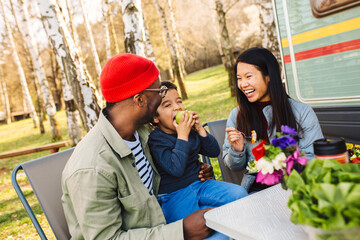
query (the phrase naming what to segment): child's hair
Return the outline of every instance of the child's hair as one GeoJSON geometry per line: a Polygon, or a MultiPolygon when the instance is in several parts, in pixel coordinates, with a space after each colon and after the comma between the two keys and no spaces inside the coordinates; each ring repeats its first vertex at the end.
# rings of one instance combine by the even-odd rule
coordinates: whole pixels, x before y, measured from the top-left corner
{"type": "MultiPolygon", "coordinates": [[[[160,85],[160,87],[165,86],[170,90],[171,89],[175,89],[177,92],[177,86],[173,83],[169,81],[162,81],[160,85]]],[[[154,129],[157,125],[158,124],[153,121],[153,118],[150,123],[150,124],[154,129]]],[[[158,114],[156,110],[155,116],[158,116],[158,114]]]]}
{"type": "Polygon", "coordinates": [[[160,87],[165,86],[169,89],[173,89],[177,90],[177,86],[171,82],[169,81],[162,81],[160,85],[160,87]]]}

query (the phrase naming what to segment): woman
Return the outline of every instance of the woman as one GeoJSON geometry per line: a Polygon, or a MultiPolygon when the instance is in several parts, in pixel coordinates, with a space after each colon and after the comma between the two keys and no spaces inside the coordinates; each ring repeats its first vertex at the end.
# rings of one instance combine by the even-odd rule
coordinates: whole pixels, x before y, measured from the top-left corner
{"type": "MultiPolygon", "coordinates": [[[[227,121],[225,141],[223,148],[223,157],[225,165],[231,169],[236,171],[245,169],[249,161],[253,161],[254,157],[251,152],[252,148],[258,144],[260,139],[268,142],[275,138],[275,133],[281,131],[281,126],[286,125],[295,129],[299,134],[298,145],[300,150],[304,151],[309,160],[313,158],[313,142],[318,139],[323,137],[317,117],[311,107],[290,98],[285,91],[282,84],[278,62],[274,56],[269,50],[262,48],[251,48],[242,53],[238,58],[236,64],[236,83],[237,87],[236,91],[238,106],[232,110],[227,121]],[[257,140],[253,145],[249,140],[252,130],[256,130],[257,140]]],[[[242,185],[248,185],[243,181],[249,179],[243,179],[242,185]]]]}

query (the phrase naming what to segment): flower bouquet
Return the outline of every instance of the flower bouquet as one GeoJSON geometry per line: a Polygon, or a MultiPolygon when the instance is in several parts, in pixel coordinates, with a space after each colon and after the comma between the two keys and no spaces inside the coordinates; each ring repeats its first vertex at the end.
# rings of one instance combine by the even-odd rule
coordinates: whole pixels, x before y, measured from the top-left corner
{"type": "Polygon", "coordinates": [[[355,145],[350,149],[348,149],[348,153],[350,161],[350,162],[355,163],[360,163],[360,148],[355,146],[355,145]]]}
{"type": "Polygon", "coordinates": [[[257,146],[252,149],[255,160],[248,163],[247,170],[251,173],[256,173],[256,181],[262,184],[271,185],[281,182],[284,189],[287,189],[286,184],[286,180],[293,169],[300,173],[305,167],[307,163],[307,159],[303,152],[300,151],[298,146],[297,146],[295,138],[298,134],[294,129],[288,126],[281,126],[281,132],[276,132],[276,138],[274,138],[269,145],[264,141],[260,142],[257,146]]]}

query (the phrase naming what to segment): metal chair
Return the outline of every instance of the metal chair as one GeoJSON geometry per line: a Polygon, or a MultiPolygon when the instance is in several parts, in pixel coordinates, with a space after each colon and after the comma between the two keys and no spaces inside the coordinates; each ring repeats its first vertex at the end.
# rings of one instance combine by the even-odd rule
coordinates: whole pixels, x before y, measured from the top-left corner
{"type": "Polygon", "coordinates": [[[12,184],[33,224],[35,227],[41,239],[47,239],[47,238],[34,214],[19,185],[17,179],[18,170],[23,169],[37,198],[42,209],[57,240],[58,239],[70,239],[70,235],[63,209],[61,201],[62,192],[61,185],[61,176],[64,168],[74,149],[72,148],[56,153],[52,154],[20,164],[13,169],[11,177],[12,184]]]}
{"type": "MultiPolygon", "coordinates": [[[[223,161],[223,145],[225,137],[225,132],[227,119],[222,119],[224,120],[211,121],[203,124],[203,127],[208,127],[209,131],[215,138],[217,140],[220,147],[220,153],[217,157],[221,172],[223,180],[223,181],[228,182],[234,183],[240,185],[245,170],[239,171],[233,171],[226,167],[223,161]]],[[[210,164],[210,159],[206,156],[201,156],[203,162],[210,164]]]]}

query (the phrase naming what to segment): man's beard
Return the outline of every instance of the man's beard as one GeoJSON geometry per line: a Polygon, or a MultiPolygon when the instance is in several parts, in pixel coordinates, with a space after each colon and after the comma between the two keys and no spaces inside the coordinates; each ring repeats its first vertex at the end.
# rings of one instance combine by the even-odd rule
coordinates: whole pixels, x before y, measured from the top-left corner
{"type": "Polygon", "coordinates": [[[156,114],[157,109],[161,102],[161,100],[157,105],[152,107],[150,104],[147,104],[147,107],[145,116],[144,120],[145,120],[144,124],[152,122],[154,117],[156,114]]]}

